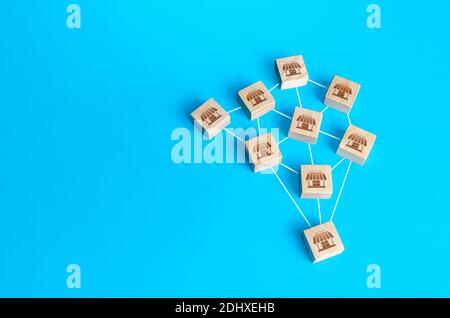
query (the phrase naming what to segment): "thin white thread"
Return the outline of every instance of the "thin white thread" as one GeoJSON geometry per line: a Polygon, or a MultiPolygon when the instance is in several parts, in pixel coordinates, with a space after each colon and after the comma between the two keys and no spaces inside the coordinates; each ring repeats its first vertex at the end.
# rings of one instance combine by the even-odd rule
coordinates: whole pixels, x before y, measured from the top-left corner
{"type": "Polygon", "coordinates": [[[314,161],[312,152],[311,147],[312,146],[308,143],[309,152],[310,156],[311,164],[314,165],[314,161]]]}
{"type": "Polygon", "coordinates": [[[308,225],[310,227],[312,227],[310,223],[306,217],[303,213],[299,206],[297,204],[288,190],[282,181],[279,177],[275,170],[274,170],[272,166],[271,169],[274,174],[286,192],[302,216],[305,221],[308,225]]]}
{"type": "Polygon", "coordinates": [[[323,113],[327,110],[328,110],[329,106],[327,106],[320,112],[323,113]]]}
{"type": "Polygon", "coordinates": [[[312,80],[307,80],[310,82],[316,85],[325,89],[327,89],[327,87],[323,85],[312,80]]]}
{"type": "Polygon", "coordinates": [[[352,161],[349,161],[349,164],[346,173],[344,177],[343,182],[338,195],[336,202],[334,206],[330,220],[331,221],[332,221],[337,207],[338,203],[344,187],[349,171],[352,164],[352,161]]]}
{"type": "Polygon", "coordinates": [[[346,158],[343,158],[331,168],[331,172],[332,171],[340,165],[345,159],[346,158]]]}
{"type": "Polygon", "coordinates": [[[258,116],[257,121],[258,135],[259,137],[260,135],[260,121],[258,116]]]}
{"type": "Polygon", "coordinates": [[[280,163],[280,165],[287,169],[296,174],[298,174],[300,173],[290,167],[286,165],[285,165],[282,163],[280,163]]]}
{"type": "Polygon", "coordinates": [[[229,114],[241,109],[243,107],[238,107],[236,108],[231,110],[227,112],[229,114]]]}
{"type": "Polygon", "coordinates": [[[298,87],[296,87],[296,92],[300,108],[303,108],[302,103],[299,92],[298,87]]]}
{"type": "Polygon", "coordinates": [[[244,140],[233,133],[228,129],[226,127],[224,130],[229,134],[234,137],[240,141],[244,142],[244,140]]]}
{"type": "Polygon", "coordinates": [[[285,137],[285,138],[278,142],[278,146],[279,145],[288,139],[290,137],[285,137]]]}
{"type": "Polygon", "coordinates": [[[273,87],[269,89],[269,93],[270,92],[279,86],[279,83],[277,83],[277,84],[273,86],[273,87]]]}
{"type": "Polygon", "coordinates": [[[348,122],[351,126],[352,125],[351,118],[350,120],[350,115],[351,114],[347,113],[348,122]]]}
{"type": "Polygon", "coordinates": [[[341,139],[335,136],[330,134],[323,131],[318,131],[321,133],[327,136],[337,140],[339,140],[341,139]]]}
{"type": "Polygon", "coordinates": [[[317,199],[318,209],[319,220],[319,224],[322,224],[322,217],[321,212],[320,199],[317,199]]]}
{"type": "Polygon", "coordinates": [[[293,118],[275,109],[273,109],[274,112],[288,119],[292,119],[293,118]]]}

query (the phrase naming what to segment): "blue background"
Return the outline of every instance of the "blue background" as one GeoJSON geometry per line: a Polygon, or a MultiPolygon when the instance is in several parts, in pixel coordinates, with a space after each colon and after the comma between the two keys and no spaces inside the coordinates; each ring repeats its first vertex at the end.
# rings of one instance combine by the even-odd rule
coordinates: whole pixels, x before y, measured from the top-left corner
{"type": "MultiPolygon", "coordinates": [[[[273,297],[354,296],[360,297],[407,296],[450,296],[450,211],[448,201],[449,160],[448,125],[449,24],[450,2],[442,0],[420,5],[397,1],[377,1],[382,10],[382,28],[374,31],[366,27],[368,1],[182,1],[168,3],[144,1],[77,1],[82,10],[82,28],[74,31],[66,27],[66,1],[10,1],[2,3],[0,13],[0,139],[0,296],[99,296],[152,297],[267,296],[273,297]],[[347,250],[342,255],[313,266],[300,236],[306,225],[274,175],[254,175],[246,164],[173,164],[171,156],[173,128],[184,127],[193,130],[188,113],[212,96],[228,110],[236,107],[236,91],[260,79],[270,88],[277,82],[273,68],[274,58],[303,54],[312,80],[328,85],[335,73],[363,84],[352,114],[353,123],[377,134],[378,139],[365,167],[352,165],[334,220],[347,250]],[[366,267],[374,262],[382,268],[382,289],[368,289],[366,267]],[[66,267],[73,262],[81,266],[81,289],[66,288],[66,267]]],[[[281,167],[278,172],[312,223],[318,223],[316,202],[298,199],[298,176],[281,167]]],[[[301,163],[309,163],[308,146],[290,139],[280,145],[286,164],[297,169],[301,163]]],[[[316,162],[334,165],[340,158],[334,153],[339,142],[322,135],[313,150],[316,162]]],[[[345,115],[329,109],[324,115],[323,130],[341,137],[347,125],[345,115]]],[[[310,84],[300,90],[304,107],[321,111],[324,89],[310,84]]],[[[297,103],[295,90],[281,91],[273,90],[278,109],[290,114],[297,103]]],[[[335,196],[321,205],[324,219],[329,219],[346,167],[346,162],[334,171],[335,196]]],[[[286,135],[290,121],[272,112],[261,119],[261,127],[280,127],[280,139],[286,135]]],[[[233,113],[230,127],[256,127],[241,110],[233,113]]]]}

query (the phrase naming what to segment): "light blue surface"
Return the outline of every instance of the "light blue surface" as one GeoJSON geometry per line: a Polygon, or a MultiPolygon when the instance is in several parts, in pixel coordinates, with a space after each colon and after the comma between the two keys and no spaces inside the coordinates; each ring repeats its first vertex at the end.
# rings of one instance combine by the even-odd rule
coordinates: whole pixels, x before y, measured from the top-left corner
{"type": "MultiPolygon", "coordinates": [[[[54,0],[45,2],[13,1],[1,4],[0,105],[0,296],[138,296],[178,297],[243,296],[297,297],[328,296],[387,297],[396,296],[450,296],[450,211],[448,202],[449,178],[449,49],[448,42],[450,5],[448,1],[428,1],[426,6],[397,1],[378,1],[382,9],[382,30],[371,30],[366,27],[366,1],[238,1],[164,2],[136,1],[77,1],[82,10],[82,29],[70,31],[66,26],[66,2],[54,0]],[[335,73],[362,83],[362,88],[351,116],[353,123],[377,134],[378,138],[366,166],[352,165],[334,220],[347,249],[340,257],[312,266],[300,234],[307,227],[274,175],[254,175],[246,164],[202,164],[176,165],[171,161],[172,130],[178,127],[193,129],[188,114],[205,99],[213,97],[228,110],[236,107],[236,91],[260,79],[269,87],[275,85],[274,58],[303,53],[312,80],[328,85],[335,73]],[[78,263],[82,271],[82,288],[77,290],[66,288],[66,265],[78,263]],[[366,266],[373,263],[382,266],[382,289],[366,288],[366,266]]],[[[280,146],[286,164],[295,167],[310,161],[306,145],[289,139],[280,146]]],[[[316,162],[335,165],[337,141],[322,135],[313,150],[316,162]]],[[[346,127],[346,116],[330,109],[325,113],[323,130],[341,137],[346,127]]],[[[300,90],[304,106],[321,111],[324,90],[311,84],[300,90]]],[[[284,91],[273,90],[278,109],[289,114],[297,103],[295,90],[284,91]]],[[[328,219],[346,168],[344,163],[334,171],[335,196],[321,207],[324,219],[328,219]]],[[[261,118],[262,127],[280,127],[282,138],[288,130],[288,120],[273,113],[261,118]]],[[[278,173],[296,198],[298,194],[297,176],[282,167],[278,173]]],[[[232,114],[231,127],[256,127],[241,110],[232,114]]],[[[297,200],[313,224],[318,222],[316,203],[297,200]]]]}

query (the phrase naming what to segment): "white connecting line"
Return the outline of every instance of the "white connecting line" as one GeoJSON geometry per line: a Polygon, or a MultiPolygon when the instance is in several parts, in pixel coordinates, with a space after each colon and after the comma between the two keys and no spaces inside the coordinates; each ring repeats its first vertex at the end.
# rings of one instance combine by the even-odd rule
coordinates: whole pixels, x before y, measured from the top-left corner
{"type": "Polygon", "coordinates": [[[310,228],[312,227],[310,223],[298,205],[286,187],[282,181],[279,177],[275,170],[271,167],[271,169],[273,173],[276,177],[290,198],[292,202],[293,202],[297,209],[300,213],[303,218],[310,228]]]}
{"type": "Polygon", "coordinates": [[[330,106],[326,106],[321,112],[322,113],[324,113],[329,107],[330,106]]]}
{"type": "Polygon", "coordinates": [[[226,127],[224,130],[229,134],[237,139],[242,142],[244,142],[244,140],[233,133],[228,129],[226,127]]]}
{"type": "Polygon", "coordinates": [[[290,137],[285,137],[285,138],[278,142],[278,146],[279,145],[288,139],[290,137]]]}
{"type": "Polygon", "coordinates": [[[350,120],[350,115],[351,114],[347,113],[347,117],[349,125],[352,125],[351,118],[350,120]]]}
{"type": "Polygon", "coordinates": [[[338,167],[345,159],[346,158],[343,158],[331,168],[331,172],[332,171],[338,167]]]}
{"type": "Polygon", "coordinates": [[[277,83],[277,84],[273,86],[273,87],[269,89],[269,93],[270,92],[279,86],[279,83],[277,83]]]}
{"type": "Polygon", "coordinates": [[[312,80],[307,80],[310,82],[316,85],[325,89],[327,89],[327,87],[323,85],[312,80]]]}
{"type": "Polygon", "coordinates": [[[243,107],[239,107],[235,108],[227,112],[229,114],[241,109],[243,107]]]}
{"type": "Polygon", "coordinates": [[[311,164],[314,165],[314,161],[312,152],[311,147],[311,146],[308,142],[308,147],[309,151],[311,164]]]}
{"type": "Polygon", "coordinates": [[[325,132],[321,131],[318,131],[321,133],[327,136],[337,140],[341,140],[341,139],[335,136],[325,132]]]}
{"type": "Polygon", "coordinates": [[[258,132],[258,136],[260,136],[260,121],[258,116],[257,121],[257,126],[258,132]]]}
{"type": "Polygon", "coordinates": [[[299,92],[298,87],[296,87],[296,92],[298,100],[298,101],[300,108],[304,108],[303,107],[301,99],[299,92]]]}
{"type": "Polygon", "coordinates": [[[322,224],[322,217],[321,212],[320,199],[317,199],[318,209],[319,220],[319,224],[322,224]]]}
{"type": "Polygon", "coordinates": [[[300,173],[290,167],[286,165],[285,165],[282,163],[280,163],[280,165],[292,172],[298,175],[300,173]]]}
{"type": "Polygon", "coordinates": [[[334,206],[330,220],[330,222],[332,221],[337,207],[338,203],[344,187],[348,174],[352,164],[352,161],[349,161],[348,167],[344,177],[343,182],[338,195],[336,202],[334,206]]]}
{"type": "Polygon", "coordinates": [[[292,119],[293,118],[275,109],[273,109],[274,112],[288,119],[292,119]]]}

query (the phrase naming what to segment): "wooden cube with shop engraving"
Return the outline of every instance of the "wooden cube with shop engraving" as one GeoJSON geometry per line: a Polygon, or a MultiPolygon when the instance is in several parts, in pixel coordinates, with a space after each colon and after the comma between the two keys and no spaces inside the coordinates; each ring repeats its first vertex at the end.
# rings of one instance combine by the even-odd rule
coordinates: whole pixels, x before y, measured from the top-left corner
{"type": "Polygon", "coordinates": [[[339,235],[333,223],[331,221],[311,228],[304,231],[304,239],[311,255],[313,263],[316,263],[335,256],[340,254],[344,251],[344,247],[339,235]]]}
{"type": "Polygon", "coordinates": [[[307,69],[302,56],[298,55],[294,56],[276,59],[276,63],[277,75],[279,79],[280,83],[280,88],[281,90],[299,87],[307,85],[309,77],[307,69]]]}
{"type": "Polygon", "coordinates": [[[239,102],[244,109],[249,115],[251,120],[256,119],[271,111],[275,108],[275,100],[264,84],[260,81],[259,81],[243,89],[238,92],[238,96],[239,102]]]}
{"type": "Polygon", "coordinates": [[[249,140],[245,143],[247,151],[255,173],[268,169],[277,165],[281,163],[282,157],[281,153],[279,150],[278,145],[276,141],[271,133],[267,134],[256,137],[249,140]]]}
{"type": "Polygon", "coordinates": [[[327,165],[301,165],[300,171],[301,185],[301,198],[308,199],[329,199],[333,192],[332,175],[331,170],[331,166],[327,165]]]}
{"type": "Polygon", "coordinates": [[[349,113],[353,106],[359,92],[360,88],[360,84],[351,81],[336,75],[328,89],[324,102],[324,104],[345,113],[349,113]]]}
{"type": "Polygon", "coordinates": [[[230,122],[230,116],[215,100],[211,98],[191,113],[191,117],[193,118],[194,122],[201,126],[205,130],[205,134],[208,140],[212,138],[223,130],[230,122]]]}
{"type": "Polygon", "coordinates": [[[317,142],[323,115],[322,113],[310,110],[304,108],[296,107],[292,118],[290,127],[288,137],[294,139],[304,142],[314,144],[317,142]]]}
{"type": "Polygon", "coordinates": [[[367,159],[370,153],[374,143],[376,139],[376,135],[374,134],[352,125],[350,125],[347,129],[343,137],[337,150],[337,154],[358,164],[363,165],[367,159]]]}

